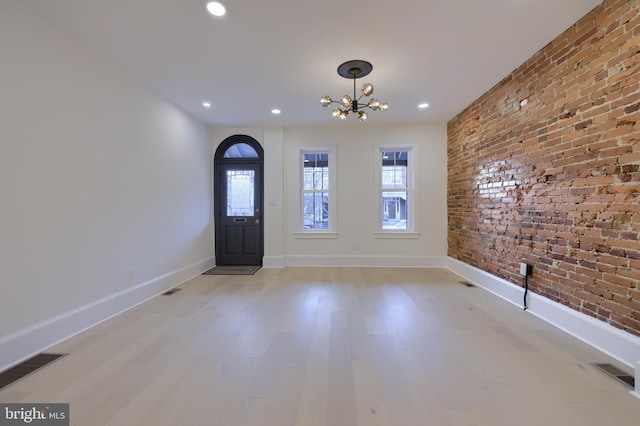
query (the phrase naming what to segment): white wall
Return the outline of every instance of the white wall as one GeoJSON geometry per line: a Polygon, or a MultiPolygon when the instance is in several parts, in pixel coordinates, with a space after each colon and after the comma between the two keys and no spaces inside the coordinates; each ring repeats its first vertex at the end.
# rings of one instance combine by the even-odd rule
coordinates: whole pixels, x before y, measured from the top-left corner
{"type": "Polygon", "coordinates": [[[227,137],[236,134],[246,134],[260,142],[265,150],[265,248],[264,267],[306,265],[421,266],[442,266],[446,253],[447,208],[446,201],[447,160],[446,151],[446,124],[381,126],[374,123],[373,119],[365,123],[349,123],[339,122],[325,126],[270,128],[211,128],[211,140],[214,148],[227,137]],[[419,210],[417,221],[419,236],[412,238],[389,239],[377,237],[378,203],[374,175],[374,144],[409,144],[418,146],[417,195],[419,210]],[[299,231],[299,149],[305,146],[323,146],[334,145],[337,151],[338,229],[337,239],[299,238],[295,233],[299,231]]]}
{"type": "Polygon", "coordinates": [[[446,256],[446,189],[447,167],[446,146],[447,138],[445,125],[437,124],[384,126],[375,124],[374,117],[365,123],[356,122],[352,123],[339,122],[330,126],[286,128],[284,133],[285,149],[284,175],[286,204],[285,211],[285,248],[287,264],[311,265],[336,264],[372,266],[430,266],[432,258],[446,256]],[[415,219],[419,238],[381,238],[374,233],[379,230],[378,189],[374,173],[378,165],[375,159],[375,145],[418,145],[418,153],[416,172],[416,201],[418,205],[418,215],[415,219]],[[338,237],[334,239],[301,238],[294,233],[300,230],[299,207],[299,148],[306,146],[322,146],[333,145],[337,148],[337,182],[338,198],[337,211],[338,237]]]}
{"type": "Polygon", "coordinates": [[[119,309],[140,300],[124,300],[128,290],[162,280],[162,286],[171,286],[213,263],[212,224],[212,151],[205,126],[161,98],[81,44],[73,40],[13,0],[3,0],[0,4],[0,273],[0,353],[19,344],[16,340],[29,330],[117,295],[122,299],[119,309]]]}

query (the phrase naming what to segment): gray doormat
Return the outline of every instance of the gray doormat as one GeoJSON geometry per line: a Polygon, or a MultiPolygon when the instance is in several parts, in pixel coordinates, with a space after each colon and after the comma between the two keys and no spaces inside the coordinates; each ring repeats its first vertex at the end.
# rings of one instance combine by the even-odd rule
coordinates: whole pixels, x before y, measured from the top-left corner
{"type": "Polygon", "coordinates": [[[203,273],[203,275],[252,275],[261,268],[258,266],[253,266],[236,265],[232,266],[217,266],[203,273]]]}

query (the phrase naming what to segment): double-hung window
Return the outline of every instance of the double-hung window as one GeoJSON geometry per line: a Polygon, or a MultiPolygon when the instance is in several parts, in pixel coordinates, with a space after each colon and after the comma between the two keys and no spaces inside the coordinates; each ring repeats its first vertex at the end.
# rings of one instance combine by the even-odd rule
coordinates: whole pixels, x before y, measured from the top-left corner
{"type": "Polygon", "coordinates": [[[302,220],[302,232],[335,232],[335,203],[333,191],[333,151],[329,149],[319,149],[317,150],[301,150],[302,178],[301,204],[302,220]]]}
{"type": "Polygon", "coordinates": [[[379,196],[379,215],[380,232],[413,232],[415,228],[415,210],[416,201],[414,197],[413,155],[415,151],[414,147],[388,147],[377,147],[377,168],[379,196]]]}

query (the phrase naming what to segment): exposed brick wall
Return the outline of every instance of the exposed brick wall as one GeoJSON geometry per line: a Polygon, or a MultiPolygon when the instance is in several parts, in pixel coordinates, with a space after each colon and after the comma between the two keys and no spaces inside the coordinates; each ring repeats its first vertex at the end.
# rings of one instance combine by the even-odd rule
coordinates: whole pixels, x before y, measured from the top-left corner
{"type": "Polygon", "coordinates": [[[521,260],[535,266],[530,285],[531,291],[640,336],[640,1],[611,0],[603,3],[540,51],[448,123],[448,255],[522,286],[523,278],[518,274],[521,260]]]}

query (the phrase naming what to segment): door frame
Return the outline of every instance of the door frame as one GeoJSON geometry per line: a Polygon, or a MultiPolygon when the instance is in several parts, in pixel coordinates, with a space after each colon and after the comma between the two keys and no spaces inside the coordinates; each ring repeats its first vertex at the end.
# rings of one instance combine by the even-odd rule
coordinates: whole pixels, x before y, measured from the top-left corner
{"type": "Polygon", "coordinates": [[[223,246],[221,216],[225,203],[220,200],[221,194],[226,180],[220,174],[222,169],[221,164],[240,166],[247,164],[258,165],[260,178],[258,204],[256,207],[260,209],[260,233],[259,254],[260,264],[254,266],[262,266],[264,251],[264,150],[257,140],[247,135],[237,134],[226,138],[219,145],[216,150],[214,158],[214,212],[215,246],[216,266],[226,266],[219,262],[223,260],[222,252],[223,246]],[[228,148],[238,143],[243,143],[252,147],[258,155],[258,158],[225,158],[223,157],[228,148]]]}

